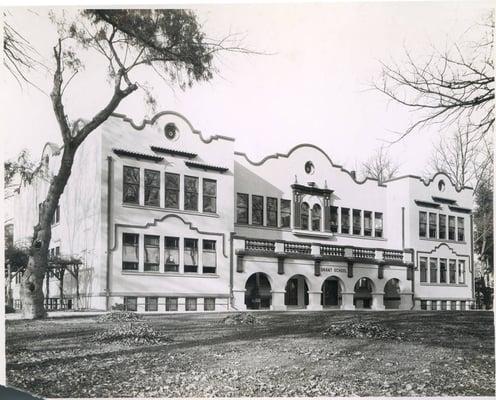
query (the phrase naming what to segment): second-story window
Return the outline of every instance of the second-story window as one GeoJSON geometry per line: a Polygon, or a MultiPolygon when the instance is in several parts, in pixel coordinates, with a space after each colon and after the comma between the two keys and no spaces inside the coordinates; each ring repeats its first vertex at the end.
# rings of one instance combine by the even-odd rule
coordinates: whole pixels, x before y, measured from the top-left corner
{"type": "Polygon", "coordinates": [[[420,282],[427,282],[427,258],[425,257],[420,257],[420,266],[419,264],[420,270],[420,282]]]}
{"type": "Polygon", "coordinates": [[[248,224],[248,203],[249,199],[248,194],[238,193],[237,192],[236,209],[236,223],[243,224],[248,224]]]}
{"type": "Polygon", "coordinates": [[[139,195],[140,177],[140,173],[139,168],[133,167],[124,166],[123,171],[123,202],[126,203],[139,204],[139,195]]]}
{"type": "Polygon", "coordinates": [[[356,235],[360,235],[361,233],[361,211],[359,210],[355,210],[354,208],[353,213],[353,234],[356,235]]]}
{"type": "Polygon", "coordinates": [[[179,208],[179,200],[180,182],[180,178],[179,174],[165,173],[165,179],[164,184],[165,190],[164,203],[164,207],[169,208],[179,208]]]}
{"type": "Polygon", "coordinates": [[[165,272],[179,272],[179,238],[175,237],[164,237],[164,258],[165,262],[164,269],[165,272]]]}
{"type": "Polygon", "coordinates": [[[375,212],[374,219],[375,237],[382,238],[383,236],[383,213],[375,212]]]}
{"type": "Polygon", "coordinates": [[[184,209],[187,210],[198,211],[198,177],[184,176],[184,209]]]}
{"type": "Polygon", "coordinates": [[[427,235],[427,213],[422,211],[420,211],[419,214],[419,236],[422,237],[426,237],[427,235]]]}
{"type": "Polygon", "coordinates": [[[308,203],[304,202],[301,205],[301,215],[300,213],[301,219],[301,223],[300,223],[302,231],[303,230],[308,230],[309,228],[309,207],[308,203]]]}
{"type": "Polygon", "coordinates": [[[341,208],[341,233],[349,234],[350,232],[350,212],[349,208],[341,208]]]}
{"type": "Polygon", "coordinates": [[[458,263],[458,283],[461,284],[465,284],[465,261],[463,260],[459,260],[458,263]]]}
{"type": "Polygon", "coordinates": [[[436,238],[437,236],[437,214],[433,213],[429,213],[429,238],[436,238]]]}
{"type": "Polygon", "coordinates": [[[291,200],[281,199],[281,227],[290,227],[291,219],[291,200]]]}
{"type": "Polygon", "coordinates": [[[202,255],[203,273],[216,273],[216,240],[203,240],[203,253],[202,255]]]}
{"type": "Polygon", "coordinates": [[[442,258],[441,258],[439,262],[440,272],[440,283],[446,283],[447,281],[447,260],[442,258]]]}
{"type": "Polygon", "coordinates": [[[439,239],[446,239],[446,215],[440,214],[439,217],[439,239]]]}
{"type": "Polygon", "coordinates": [[[430,283],[437,283],[437,259],[435,258],[431,258],[429,259],[430,265],[430,283]]]}
{"type": "Polygon", "coordinates": [[[216,181],[211,179],[203,179],[203,212],[216,213],[216,208],[217,188],[216,181]]]}
{"type": "Polygon", "coordinates": [[[451,240],[455,240],[455,217],[453,216],[449,216],[448,223],[449,221],[448,232],[448,239],[451,240]]]}
{"type": "Polygon", "coordinates": [[[184,238],[184,272],[194,272],[194,273],[198,272],[198,239],[192,239],[184,238]]]}
{"type": "Polygon", "coordinates": [[[252,224],[255,225],[263,225],[263,196],[253,195],[252,196],[252,224]]]}
{"type": "Polygon", "coordinates": [[[312,208],[312,230],[315,231],[320,231],[321,225],[321,207],[319,204],[315,204],[312,208]]]}
{"type": "Polygon", "coordinates": [[[159,271],[160,255],[159,244],[160,238],[159,236],[145,235],[144,238],[144,250],[145,254],[144,265],[144,271],[159,271]]]}
{"type": "Polygon", "coordinates": [[[144,184],[145,196],[144,201],[145,205],[160,206],[160,171],[149,170],[145,169],[144,174],[144,184]]]}
{"type": "Polygon", "coordinates": [[[456,282],[456,260],[449,260],[449,283],[451,284],[455,284],[456,282]]]}
{"type": "Polygon", "coordinates": [[[278,207],[277,198],[267,197],[266,201],[267,201],[266,205],[267,209],[267,226],[277,227],[277,221],[278,207]]]}
{"type": "Polygon", "coordinates": [[[371,236],[372,234],[372,216],[370,211],[364,211],[364,235],[367,236],[371,236]]]}
{"type": "Polygon", "coordinates": [[[457,240],[459,241],[463,241],[465,240],[464,233],[464,218],[462,217],[457,217],[457,240]]]}
{"type": "Polygon", "coordinates": [[[122,267],[123,270],[138,270],[139,260],[139,234],[123,233],[123,244],[122,267]]]}
{"type": "Polygon", "coordinates": [[[335,233],[338,232],[338,207],[332,206],[330,208],[330,228],[331,232],[335,233]]]}

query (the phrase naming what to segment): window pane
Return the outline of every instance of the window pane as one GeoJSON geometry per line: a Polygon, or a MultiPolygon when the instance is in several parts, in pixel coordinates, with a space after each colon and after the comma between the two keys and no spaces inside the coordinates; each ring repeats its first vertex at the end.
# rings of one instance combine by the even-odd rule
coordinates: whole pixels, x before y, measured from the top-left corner
{"type": "Polygon", "coordinates": [[[124,297],[124,306],[127,311],[137,311],[137,297],[124,297]]]}
{"type": "Polygon", "coordinates": [[[197,299],[195,298],[186,298],[186,311],[196,311],[197,309],[197,299]]]}
{"type": "Polygon", "coordinates": [[[383,235],[383,214],[376,211],[374,220],[375,228],[375,237],[382,237],[383,235]]]}
{"type": "Polygon", "coordinates": [[[198,272],[198,239],[184,239],[184,272],[198,272]]]}
{"type": "Polygon", "coordinates": [[[462,217],[458,217],[457,220],[457,227],[458,235],[457,240],[460,241],[464,241],[464,218],[462,217]]]}
{"type": "Polygon", "coordinates": [[[164,270],[167,272],[178,272],[179,268],[179,239],[175,237],[164,237],[164,257],[165,263],[164,270]]]}
{"type": "Polygon", "coordinates": [[[320,205],[316,204],[312,207],[312,230],[315,231],[320,231],[321,221],[321,209],[320,205]]]}
{"type": "Polygon", "coordinates": [[[140,181],[139,174],[139,168],[124,166],[123,171],[123,202],[130,203],[139,204],[139,185],[140,181]]]}
{"type": "Polygon", "coordinates": [[[178,309],[178,298],[176,297],[167,297],[166,300],[166,311],[177,311],[178,309]]]}
{"type": "Polygon", "coordinates": [[[216,192],[217,194],[216,185],[216,181],[208,179],[203,179],[203,212],[209,212],[216,213],[216,192]]]}
{"type": "Polygon", "coordinates": [[[427,282],[427,258],[425,257],[421,257],[420,260],[420,282],[427,282]]]}
{"type": "Polygon", "coordinates": [[[158,171],[149,170],[145,169],[144,173],[145,187],[145,204],[147,205],[160,206],[160,172],[158,171]]]}
{"type": "Polygon", "coordinates": [[[158,298],[156,297],[146,297],[145,300],[145,311],[158,311],[158,298]]]}
{"type": "Polygon", "coordinates": [[[179,200],[180,180],[180,176],[177,174],[165,173],[165,179],[164,183],[165,189],[165,196],[164,207],[171,208],[179,208],[179,200]]]}
{"type": "Polygon", "coordinates": [[[160,256],[159,243],[160,238],[157,236],[145,235],[144,238],[145,251],[144,270],[147,271],[159,271],[160,256]]]}
{"type": "Polygon", "coordinates": [[[449,283],[452,284],[456,283],[456,260],[449,260],[449,283]]]}
{"type": "Polygon", "coordinates": [[[446,239],[446,215],[440,214],[439,217],[439,238],[442,239],[446,239]]]}
{"type": "Polygon", "coordinates": [[[248,194],[237,193],[237,217],[236,222],[239,223],[244,224],[248,224],[248,194]]]}
{"type": "Polygon", "coordinates": [[[185,176],[185,204],[184,206],[185,210],[189,210],[198,211],[198,178],[196,177],[185,176]]]}
{"type": "Polygon", "coordinates": [[[263,225],[263,196],[252,195],[252,224],[257,225],[263,225]]]}
{"type": "Polygon", "coordinates": [[[277,227],[277,219],[278,209],[277,198],[267,197],[267,226],[270,226],[277,227]]]}
{"type": "Polygon", "coordinates": [[[447,260],[445,259],[440,259],[439,263],[440,265],[440,283],[446,283],[447,281],[447,260]]]}
{"type": "Polygon", "coordinates": [[[420,211],[419,214],[419,236],[422,237],[426,237],[427,235],[427,213],[425,212],[420,211]]]}
{"type": "Polygon", "coordinates": [[[350,218],[349,209],[347,208],[341,208],[341,232],[344,233],[349,234],[350,228],[350,218]]]}
{"type": "Polygon", "coordinates": [[[122,268],[128,270],[138,270],[139,256],[139,235],[137,234],[123,233],[123,249],[122,262],[123,260],[122,268]]]}
{"type": "Polygon", "coordinates": [[[430,258],[430,282],[433,283],[437,283],[437,259],[435,258],[430,258]]]}
{"type": "Polygon", "coordinates": [[[309,205],[305,202],[304,201],[301,205],[301,214],[300,212],[301,220],[301,229],[304,230],[308,230],[309,228],[309,205]]]}
{"type": "Polygon", "coordinates": [[[429,213],[429,238],[436,238],[437,236],[437,214],[433,213],[429,213]]]}
{"type": "Polygon", "coordinates": [[[451,240],[455,240],[455,217],[453,216],[449,216],[449,220],[448,218],[449,224],[448,239],[451,240]]]}
{"type": "Polygon", "coordinates": [[[203,273],[216,273],[216,242],[212,240],[203,240],[203,273]]]}
{"type": "Polygon", "coordinates": [[[369,211],[364,211],[364,235],[367,236],[371,236],[372,232],[372,213],[369,211]]]}
{"type": "Polygon", "coordinates": [[[463,260],[459,260],[458,263],[458,283],[460,284],[464,284],[465,282],[465,261],[463,260]]]}
{"type": "Polygon", "coordinates": [[[204,298],[204,310],[207,311],[214,311],[215,309],[215,298],[204,298]]]}
{"type": "Polygon", "coordinates": [[[281,199],[281,227],[290,227],[291,219],[291,200],[281,199]]]}
{"type": "Polygon", "coordinates": [[[330,208],[330,224],[331,232],[335,233],[338,232],[338,207],[332,206],[330,208]]]}
{"type": "Polygon", "coordinates": [[[356,235],[360,235],[361,233],[361,211],[359,210],[353,210],[353,234],[356,235]]]}

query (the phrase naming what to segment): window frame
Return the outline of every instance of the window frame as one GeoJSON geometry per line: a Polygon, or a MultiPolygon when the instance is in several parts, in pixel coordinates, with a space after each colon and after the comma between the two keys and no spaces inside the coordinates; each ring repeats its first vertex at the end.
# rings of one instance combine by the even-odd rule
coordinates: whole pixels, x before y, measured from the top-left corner
{"type": "Polygon", "coordinates": [[[123,232],[121,237],[122,239],[122,270],[125,271],[137,271],[139,270],[140,248],[140,235],[136,233],[123,232]],[[130,247],[130,243],[126,244],[125,241],[125,236],[130,237],[132,236],[138,239],[137,240],[133,245],[137,250],[136,253],[137,260],[136,262],[124,261],[124,249],[126,245],[130,247]],[[129,264],[135,264],[135,267],[129,267],[129,264]],[[128,267],[124,268],[127,263],[128,267]]]}
{"type": "Polygon", "coordinates": [[[283,228],[290,228],[291,226],[291,200],[285,199],[281,199],[280,202],[281,202],[280,207],[280,226],[283,228]],[[287,218],[287,225],[285,222],[285,218],[287,218]],[[282,205],[285,204],[284,206],[282,205]]]}
{"type": "Polygon", "coordinates": [[[251,198],[252,214],[251,220],[251,224],[254,225],[259,226],[263,226],[264,224],[264,196],[251,194],[251,198]],[[259,222],[257,216],[257,221],[255,221],[255,215],[257,215],[261,218],[259,222]],[[259,208],[257,202],[261,202],[261,204],[259,208]]]}
{"type": "Polygon", "coordinates": [[[352,234],[355,235],[361,236],[362,234],[362,210],[358,209],[353,209],[352,214],[352,234]],[[356,217],[358,216],[358,224],[356,223],[357,221],[356,217]],[[357,233],[356,234],[357,230],[357,226],[359,228],[357,233]]]}
{"type": "Polygon", "coordinates": [[[169,172],[165,172],[164,177],[164,208],[180,209],[180,191],[181,189],[180,174],[169,172]],[[171,180],[166,179],[169,177],[174,177],[177,181],[177,189],[171,187],[167,185],[171,180]],[[170,197],[167,197],[171,194],[173,194],[175,198],[175,205],[171,205],[167,202],[170,197]]]}
{"type": "Polygon", "coordinates": [[[166,311],[171,312],[178,311],[178,297],[168,296],[165,299],[165,301],[166,311]]]}
{"type": "Polygon", "coordinates": [[[198,307],[198,298],[196,297],[185,297],[185,311],[197,311],[198,307]],[[194,304],[194,308],[190,306],[194,304]]]}
{"type": "Polygon", "coordinates": [[[180,256],[180,250],[179,237],[168,236],[164,236],[163,240],[164,246],[163,255],[164,253],[164,272],[179,272],[180,256]],[[167,263],[168,258],[167,254],[167,250],[176,250],[177,252],[177,264],[167,263]],[[167,245],[167,241],[174,241],[177,243],[177,247],[172,247],[167,245]]]}
{"type": "Polygon", "coordinates": [[[215,311],[216,302],[216,298],[214,297],[205,297],[204,300],[204,311],[215,311]],[[213,303],[214,304],[209,304],[209,303],[213,303]]]}
{"type": "Polygon", "coordinates": [[[363,214],[363,218],[364,224],[363,232],[364,236],[372,236],[372,212],[370,211],[365,211],[364,209],[363,214]],[[367,219],[368,221],[368,228],[367,225],[367,219]]]}
{"type": "Polygon", "coordinates": [[[199,240],[195,238],[184,238],[183,254],[184,266],[184,273],[198,273],[199,263],[198,257],[199,255],[199,251],[198,244],[199,240]],[[187,264],[186,261],[186,253],[187,249],[196,249],[196,264],[187,264]],[[186,243],[188,242],[186,241],[192,241],[190,242],[195,243],[195,246],[191,247],[187,247],[186,243]]]}
{"type": "Polygon", "coordinates": [[[145,299],[145,311],[152,311],[150,312],[156,311],[154,312],[158,311],[158,297],[156,296],[146,296],[145,299]],[[155,309],[150,309],[150,301],[153,300],[155,301],[155,309]]]}
{"type": "Polygon", "coordinates": [[[448,263],[446,258],[439,258],[439,283],[442,284],[446,284],[448,281],[448,263]]]}
{"type": "Polygon", "coordinates": [[[211,213],[213,214],[217,213],[217,182],[215,179],[207,178],[203,178],[202,181],[202,208],[203,212],[207,213],[211,213]],[[208,194],[205,193],[206,183],[211,183],[215,184],[213,186],[215,190],[215,194],[214,195],[208,194]],[[213,211],[208,211],[206,210],[206,206],[207,202],[205,200],[207,199],[213,199],[213,211]]]}
{"type": "Polygon", "coordinates": [[[160,171],[145,168],[144,171],[144,204],[148,206],[160,207],[160,191],[161,193],[160,184],[161,175],[160,171]],[[149,191],[152,189],[156,189],[157,197],[155,202],[150,202],[150,201],[147,197],[147,190],[149,191]],[[152,175],[155,175],[155,178],[158,177],[158,186],[154,185],[151,185],[150,182],[147,182],[147,173],[152,173],[152,175]]]}
{"type": "Polygon", "coordinates": [[[456,217],[451,215],[449,216],[448,217],[448,240],[456,241],[456,217]],[[453,224],[450,223],[453,222],[453,224]]]}
{"type": "Polygon", "coordinates": [[[448,274],[449,278],[448,282],[451,284],[456,284],[457,282],[457,270],[456,263],[457,265],[456,259],[449,259],[448,264],[448,274]]]}
{"type": "Polygon", "coordinates": [[[433,257],[430,257],[429,260],[429,283],[438,283],[438,259],[433,257]],[[434,271],[435,278],[433,281],[433,272],[434,271]],[[431,268],[434,266],[436,268],[431,268]]]}
{"type": "Polygon", "coordinates": [[[428,282],[427,277],[428,279],[428,258],[426,257],[420,257],[419,260],[420,281],[422,283],[426,283],[428,282]]]}
{"type": "Polygon", "coordinates": [[[465,218],[460,216],[459,215],[456,219],[457,229],[456,227],[457,232],[456,237],[457,241],[464,242],[465,240],[465,225],[464,227],[465,222],[465,218]]]}
{"type": "Polygon", "coordinates": [[[184,175],[184,210],[189,211],[199,211],[199,178],[194,176],[184,175]],[[195,182],[194,189],[196,190],[190,190],[190,185],[187,184],[187,181],[195,182]],[[191,201],[191,196],[192,196],[195,201],[191,201]],[[194,207],[193,205],[194,202],[194,207]]]}
{"type": "Polygon", "coordinates": [[[216,274],[217,270],[217,242],[216,240],[206,239],[202,239],[202,273],[205,274],[216,274]],[[205,253],[214,254],[215,265],[213,266],[206,266],[205,264],[206,256],[205,258],[205,253]],[[211,245],[213,242],[213,249],[206,249],[206,244],[207,244],[211,245]],[[206,270],[207,267],[210,270],[206,270]]]}
{"type": "Polygon", "coordinates": [[[270,227],[278,227],[278,199],[274,197],[267,197],[266,200],[266,215],[267,221],[266,225],[270,227]]]}
{"type": "Polygon", "coordinates": [[[160,268],[160,236],[158,235],[144,235],[144,271],[147,272],[159,272],[160,268]],[[148,248],[156,248],[157,250],[158,258],[158,262],[154,263],[147,262],[147,247],[148,245],[148,248]],[[156,245],[151,245],[149,244],[147,245],[147,239],[153,239],[151,238],[156,239],[156,245]],[[148,268],[152,266],[156,267],[154,268],[156,269],[150,269],[148,268]]]}
{"type": "Polygon", "coordinates": [[[350,227],[351,229],[350,220],[350,208],[342,207],[341,208],[341,233],[348,234],[350,234],[350,227]],[[343,228],[347,228],[346,230],[343,228]]]}
{"type": "Polygon", "coordinates": [[[428,212],[428,238],[431,239],[437,239],[437,213],[428,212]]]}
{"type": "Polygon", "coordinates": [[[137,296],[124,296],[123,302],[125,311],[129,311],[136,312],[138,308],[137,299],[138,299],[137,296]],[[135,309],[130,309],[128,302],[131,301],[135,302],[135,306],[133,308],[135,309]]]}
{"type": "Polygon", "coordinates": [[[383,238],[384,234],[384,221],[383,216],[384,218],[384,213],[380,212],[374,212],[374,237],[381,238],[383,238]],[[380,222],[380,227],[378,230],[377,226],[377,222],[380,222]]]}
{"type": "Polygon", "coordinates": [[[311,209],[310,211],[311,219],[311,225],[310,227],[312,232],[319,232],[323,229],[321,229],[322,225],[322,208],[319,204],[315,203],[311,209]],[[315,217],[315,210],[318,210],[318,218],[315,217]],[[318,220],[318,226],[315,224],[318,220]]]}
{"type": "Polygon", "coordinates": [[[239,224],[249,224],[249,194],[245,193],[236,193],[236,223],[239,224]],[[239,217],[240,217],[240,210],[245,210],[246,212],[246,220],[241,221],[239,217]],[[241,208],[240,204],[239,199],[243,197],[246,201],[246,206],[241,208]]]}
{"type": "Polygon", "coordinates": [[[302,202],[300,206],[300,229],[303,230],[309,230],[310,226],[309,217],[310,219],[310,207],[308,203],[306,202],[302,202]]]}
{"type": "Polygon", "coordinates": [[[140,205],[140,183],[141,185],[140,169],[139,167],[135,167],[124,165],[123,168],[123,196],[122,198],[123,204],[135,204],[140,205]],[[135,187],[136,191],[136,200],[131,200],[133,201],[126,200],[126,188],[127,186],[135,187]],[[127,170],[132,171],[137,171],[137,182],[127,182],[126,179],[129,175],[125,174],[127,170]]]}

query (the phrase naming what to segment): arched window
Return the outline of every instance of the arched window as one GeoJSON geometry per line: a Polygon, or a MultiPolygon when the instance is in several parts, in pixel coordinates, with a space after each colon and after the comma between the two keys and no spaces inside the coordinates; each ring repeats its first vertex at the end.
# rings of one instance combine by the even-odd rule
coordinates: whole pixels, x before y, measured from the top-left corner
{"type": "Polygon", "coordinates": [[[301,229],[304,230],[308,230],[309,228],[309,207],[308,203],[304,202],[301,205],[301,229]]]}
{"type": "Polygon", "coordinates": [[[321,229],[321,208],[319,204],[315,204],[312,209],[312,230],[315,231],[320,231],[321,229]]]}

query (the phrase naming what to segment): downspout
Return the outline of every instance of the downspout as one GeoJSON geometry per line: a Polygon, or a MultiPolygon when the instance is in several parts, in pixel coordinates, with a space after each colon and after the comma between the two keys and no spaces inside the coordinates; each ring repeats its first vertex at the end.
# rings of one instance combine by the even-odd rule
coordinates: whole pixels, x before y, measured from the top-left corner
{"type": "Polygon", "coordinates": [[[106,302],[106,310],[110,312],[110,277],[111,255],[110,251],[111,247],[111,222],[112,192],[111,187],[113,161],[112,157],[108,156],[107,159],[108,163],[107,180],[107,247],[106,270],[106,286],[105,290],[106,302]]]}
{"type": "Polygon", "coordinates": [[[415,307],[415,264],[416,260],[415,251],[414,249],[411,249],[412,259],[412,265],[413,263],[412,270],[412,281],[411,285],[412,291],[412,306],[410,310],[413,310],[415,307]]]}
{"type": "Polygon", "coordinates": [[[234,250],[233,247],[233,240],[235,233],[236,232],[230,232],[230,267],[229,288],[229,304],[230,308],[235,308],[233,302],[234,304],[233,283],[233,272],[234,274],[233,267],[234,250]]]}
{"type": "Polygon", "coordinates": [[[472,285],[472,292],[471,296],[474,302],[475,302],[475,277],[474,256],[474,251],[473,230],[473,214],[471,214],[470,217],[470,231],[471,241],[470,239],[471,247],[471,260],[470,258],[471,271],[472,279],[471,277],[472,285]]]}
{"type": "MultiPolygon", "coordinates": [[[[410,310],[413,310],[415,307],[415,259],[416,261],[415,254],[415,249],[411,248],[407,250],[411,253],[412,261],[412,276],[411,283],[412,301],[412,305],[410,310]]],[[[402,235],[402,248],[405,250],[405,207],[402,207],[401,210],[402,235]]]]}

